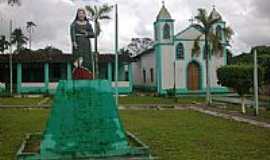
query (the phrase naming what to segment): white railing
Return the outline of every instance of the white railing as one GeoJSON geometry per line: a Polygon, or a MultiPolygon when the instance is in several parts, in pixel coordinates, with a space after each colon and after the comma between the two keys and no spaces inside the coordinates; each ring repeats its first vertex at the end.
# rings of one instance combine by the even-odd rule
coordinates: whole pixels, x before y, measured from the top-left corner
{"type": "Polygon", "coordinates": [[[43,82],[23,82],[22,84],[21,82],[21,87],[45,87],[45,83],[43,82]]]}
{"type": "Polygon", "coordinates": [[[0,88],[6,88],[6,87],[5,83],[1,83],[0,81],[0,88]]]}
{"type": "Polygon", "coordinates": [[[48,88],[51,89],[56,89],[58,84],[58,82],[53,82],[49,83],[49,84],[48,88]]]}
{"type": "MultiPolygon", "coordinates": [[[[129,81],[118,81],[118,87],[129,87],[130,83],[129,81]]],[[[112,82],[112,87],[115,87],[115,82],[112,82]]]]}

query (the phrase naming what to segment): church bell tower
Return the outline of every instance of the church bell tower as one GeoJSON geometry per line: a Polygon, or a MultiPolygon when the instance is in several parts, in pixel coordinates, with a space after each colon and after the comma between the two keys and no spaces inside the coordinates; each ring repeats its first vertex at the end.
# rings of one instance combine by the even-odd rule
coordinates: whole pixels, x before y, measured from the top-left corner
{"type": "Polygon", "coordinates": [[[171,18],[171,15],[165,6],[164,0],[162,6],[162,7],[159,12],[155,22],[154,21],[155,48],[156,68],[157,82],[156,87],[157,85],[157,92],[160,94],[166,94],[168,89],[172,89],[173,88],[174,80],[173,68],[174,50],[174,19],[171,18]]]}

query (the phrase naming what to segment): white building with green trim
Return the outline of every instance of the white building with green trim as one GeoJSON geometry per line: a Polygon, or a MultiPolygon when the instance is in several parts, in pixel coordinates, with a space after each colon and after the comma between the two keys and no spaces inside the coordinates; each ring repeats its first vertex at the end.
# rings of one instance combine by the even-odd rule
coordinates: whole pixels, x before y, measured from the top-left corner
{"type": "MultiPolygon", "coordinates": [[[[56,90],[59,80],[72,80],[73,62],[73,57],[71,54],[49,53],[20,53],[18,54],[13,54],[12,59],[13,65],[13,93],[20,94],[54,94],[56,90]]],[[[121,94],[131,94],[133,87],[132,82],[132,73],[131,64],[132,60],[129,56],[125,55],[119,55],[118,76],[118,92],[121,94]]],[[[115,86],[114,78],[115,80],[114,61],[114,54],[100,54],[99,59],[100,79],[105,79],[110,81],[114,90],[115,86]]],[[[2,54],[0,57],[0,92],[9,92],[10,88],[10,83],[9,54],[2,54]]]]}
{"type": "MultiPolygon", "coordinates": [[[[166,94],[171,89],[175,88],[177,94],[204,94],[206,91],[206,76],[204,46],[204,36],[200,30],[196,25],[192,24],[182,31],[175,34],[175,29],[174,25],[175,21],[171,16],[165,5],[163,5],[154,23],[154,28],[155,42],[153,48],[149,49],[134,57],[135,61],[132,65],[133,71],[133,84],[135,88],[140,88],[146,90],[150,90],[155,91],[160,94],[166,94]],[[194,43],[200,36],[199,43],[200,49],[199,54],[193,54],[192,51],[194,43]]],[[[217,83],[217,75],[216,71],[219,67],[227,64],[227,52],[226,47],[223,47],[224,49],[216,54],[211,54],[209,62],[209,66],[211,90],[214,93],[224,93],[228,91],[228,89],[221,86],[217,83]]],[[[222,19],[214,25],[213,30],[215,33],[219,35],[221,43],[225,46],[227,44],[224,35],[223,30],[226,24],[222,19]]],[[[221,16],[214,7],[211,13],[214,16],[221,16]]]]}

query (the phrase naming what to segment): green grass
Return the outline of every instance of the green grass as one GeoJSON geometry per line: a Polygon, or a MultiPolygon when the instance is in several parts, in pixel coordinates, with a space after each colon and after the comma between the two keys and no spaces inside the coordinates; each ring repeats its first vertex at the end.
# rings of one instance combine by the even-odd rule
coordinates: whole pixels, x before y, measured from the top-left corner
{"type": "MultiPolygon", "coordinates": [[[[165,111],[143,110],[135,111],[127,110],[120,112],[126,128],[131,131],[148,145],[149,145],[154,155],[159,157],[163,160],[252,160],[257,159],[262,160],[266,160],[270,159],[270,130],[232,121],[211,117],[201,113],[190,111],[165,111]]],[[[49,110],[41,109],[23,110],[10,109],[0,110],[0,160],[8,160],[13,159],[22,142],[23,138],[26,133],[30,133],[40,131],[44,128],[47,118],[49,110]]]]}
{"type": "Polygon", "coordinates": [[[44,129],[46,121],[47,121],[48,114],[48,110],[32,109],[33,110],[23,109],[18,110],[14,109],[0,109],[0,160],[10,160],[14,159],[14,157],[20,146],[24,138],[25,134],[30,133],[42,131],[44,129]]]}
{"type": "Polygon", "coordinates": [[[2,97],[4,98],[0,98],[0,105],[33,105],[38,104],[42,99],[43,101],[44,97],[32,98],[24,98],[26,97],[22,98],[8,97],[2,97]]]}
{"type": "Polygon", "coordinates": [[[126,111],[122,112],[122,116],[125,122],[126,127],[150,146],[154,154],[162,159],[179,160],[253,160],[255,159],[266,160],[270,159],[270,129],[259,128],[254,126],[249,125],[212,117],[201,113],[190,111],[154,111],[126,111]]]}
{"type": "Polygon", "coordinates": [[[120,97],[119,100],[120,104],[176,104],[174,103],[183,104],[200,103],[205,103],[205,97],[195,97],[191,96],[183,97],[178,97],[176,102],[175,100],[177,99],[173,98],[162,97],[144,96],[122,96],[124,97],[120,97]]]}

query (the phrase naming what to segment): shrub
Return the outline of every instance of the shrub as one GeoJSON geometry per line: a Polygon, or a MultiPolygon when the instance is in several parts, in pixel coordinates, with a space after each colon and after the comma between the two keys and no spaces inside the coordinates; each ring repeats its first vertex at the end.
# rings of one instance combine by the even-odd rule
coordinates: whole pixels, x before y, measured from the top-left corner
{"type": "MultiPolygon", "coordinates": [[[[245,100],[244,96],[249,93],[250,90],[253,86],[254,85],[253,76],[254,67],[251,65],[228,65],[222,67],[217,70],[218,84],[225,86],[232,89],[240,95],[241,99],[242,108],[242,112],[245,113],[246,112],[245,107],[245,100]]],[[[262,73],[260,68],[258,68],[259,85],[262,81],[262,73]]]]}

